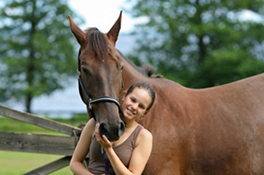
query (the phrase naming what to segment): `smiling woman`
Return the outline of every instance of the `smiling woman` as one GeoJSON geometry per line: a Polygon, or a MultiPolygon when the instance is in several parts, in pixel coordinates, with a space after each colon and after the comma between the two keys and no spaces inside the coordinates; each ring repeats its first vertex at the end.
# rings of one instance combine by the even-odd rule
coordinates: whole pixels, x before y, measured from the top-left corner
{"type": "Polygon", "coordinates": [[[152,148],[152,134],[141,126],[136,120],[142,118],[152,106],[155,99],[155,93],[153,89],[149,84],[143,82],[139,82],[132,85],[127,92],[123,94],[122,105],[123,114],[121,116],[122,120],[127,124],[123,135],[116,141],[110,142],[104,134],[101,138],[99,131],[99,126],[93,118],[89,120],[83,131],[79,142],[73,155],[70,166],[71,170],[76,174],[92,173],[93,174],[140,174],[142,173],[149,158],[152,148]],[[83,160],[88,152],[90,149],[90,157],[88,169],[87,171],[82,164],[83,160]],[[110,160],[109,164],[105,161],[110,160]]]}
{"type": "Polygon", "coordinates": [[[122,107],[123,111],[122,120],[126,122],[127,124],[126,120],[128,120],[132,117],[133,120],[134,116],[135,114],[136,116],[136,112],[139,113],[140,117],[143,117],[148,111],[152,106],[154,102],[155,98],[155,93],[151,86],[146,83],[138,82],[140,83],[136,83],[129,88],[126,94],[126,96],[124,96],[122,100],[123,102],[122,107]],[[136,108],[139,111],[135,111],[136,108]]]}

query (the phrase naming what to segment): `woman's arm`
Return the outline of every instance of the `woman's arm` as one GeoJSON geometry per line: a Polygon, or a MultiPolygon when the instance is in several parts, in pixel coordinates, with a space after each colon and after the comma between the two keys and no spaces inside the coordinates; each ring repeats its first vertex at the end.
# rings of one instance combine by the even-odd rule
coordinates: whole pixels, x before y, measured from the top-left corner
{"type": "Polygon", "coordinates": [[[132,155],[128,169],[121,161],[114,151],[111,144],[108,139],[104,136],[101,138],[99,133],[98,130],[98,126],[100,125],[96,125],[96,129],[95,132],[97,139],[97,140],[104,148],[108,156],[112,166],[114,170],[117,175],[140,175],[143,171],[148,160],[152,149],[152,142],[153,138],[151,133],[145,129],[140,132],[136,141],[136,145],[132,153],[132,155]]]}
{"type": "Polygon", "coordinates": [[[89,151],[91,140],[93,136],[96,122],[95,121],[94,119],[90,119],[84,128],[81,134],[80,139],[75,150],[70,163],[70,168],[73,173],[77,175],[92,175],[92,173],[91,173],[84,167],[83,162],[89,151]]]}
{"type": "Polygon", "coordinates": [[[140,132],[136,141],[136,145],[134,150],[133,151],[129,166],[129,170],[134,174],[139,175],[141,175],[145,167],[150,156],[152,150],[153,138],[151,133],[146,129],[145,129],[140,132]]]}

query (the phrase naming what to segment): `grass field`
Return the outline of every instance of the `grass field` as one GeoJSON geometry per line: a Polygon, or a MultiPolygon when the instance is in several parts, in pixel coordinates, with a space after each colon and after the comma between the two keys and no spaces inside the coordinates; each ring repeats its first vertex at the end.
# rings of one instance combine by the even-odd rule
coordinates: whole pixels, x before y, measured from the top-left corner
{"type": "MultiPolygon", "coordinates": [[[[0,149],[0,175],[16,175],[23,174],[34,169],[44,165],[50,162],[58,159],[64,156],[40,154],[29,153],[15,152],[1,151],[0,149]]],[[[42,128],[33,125],[18,121],[5,117],[0,117],[0,131],[15,132],[34,133],[39,134],[58,135],[62,135],[62,134],[42,128]]],[[[74,126],[78,126],[81,123],[85,123],[88,119],[86,115],[81,116],[76,116],[70,119],[54,119],[54,120],[74,126]]],[[[70,171],[69,166],[50,174],[53,175],[70,175],[74,174],[70,171]]]]}
{"type": "MultiPolygon", "coordinates": [[[[0,174],[3,175],[20,175],[39,167],[44,165],[50,162],[58,159],[62,157],[63,156],[52,155],[40,154],[24,153],[16,152],[12,152],[0,151],[0,174]]],[[[52,175],[73,175],[68,166],[51,174],[52,175]]]]}

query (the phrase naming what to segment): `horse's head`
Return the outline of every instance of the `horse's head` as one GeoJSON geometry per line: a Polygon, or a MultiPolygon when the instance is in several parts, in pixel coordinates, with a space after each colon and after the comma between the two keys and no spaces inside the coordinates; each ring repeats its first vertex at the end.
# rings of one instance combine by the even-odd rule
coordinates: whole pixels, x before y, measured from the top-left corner
{"type": "Polygon", "coordinates": [[[79,81],[80,94],[83,100],[86,104],[90,113],[90,117],[94,117],[97,122],[100,122],[99,130],[101,135],[105,134],[110,141],[118,140],[123,133],[125,128],[124,124],[120,118],[119,114],[121,110],[120,105],[117,99],[119,98],[119,93],[122,87],[122,74],[123,63],[118,52],[115,48],[115,43],[116,43],[121,25],[121,18],[122,12],[120,16],[108,33],[104,34],[100,32],[97,28],[91,28],[84,32],[75,24],[70,16],[69,17],[71,30],[80,45],[79,58],[79,70],[80,74],[79,81]]]}

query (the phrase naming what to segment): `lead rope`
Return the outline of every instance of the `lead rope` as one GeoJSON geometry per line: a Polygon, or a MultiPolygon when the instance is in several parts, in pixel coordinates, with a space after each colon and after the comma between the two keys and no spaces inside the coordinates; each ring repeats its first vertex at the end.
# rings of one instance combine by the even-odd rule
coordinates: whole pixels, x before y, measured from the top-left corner
{"type": "Polygon", "coordinates": [[[101,145],[101,151],[104,157],[105,169],[105,175],[109,175],[109,160],[107,155],[103,147],[101,145]]]}

